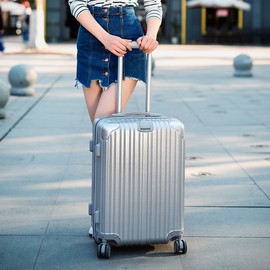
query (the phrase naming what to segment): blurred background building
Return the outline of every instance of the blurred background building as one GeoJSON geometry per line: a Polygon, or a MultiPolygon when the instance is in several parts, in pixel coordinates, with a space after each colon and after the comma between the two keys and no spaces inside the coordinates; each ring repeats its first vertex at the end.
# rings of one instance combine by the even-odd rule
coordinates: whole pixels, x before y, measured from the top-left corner
{"type": "MultiPolygon", "coordinates": [[[[194,0],[162,0],[164,15],[162,26],[159,35],[159,42],[164,43],[193,44],[251,44],[270,45],[270,18],[269,14],[270,8],[270,0],[223,0],[223,2],[230,1],[240,1],[250,5],[250,10],[243,10],[239,8],[218,6],[213,7],[204,5],[205,1],[215,1],[213,0],[196,0],[202,3],[194,7],[189,7],[189,2],[194,0]]],[[[45,28],[45,38],[48,43],[53,42],[64,42],[75,41],[79,24],[71,15],[68,7],[67,0],[46,0],[44,6],[46,23],[45,28]]],[[[9,12],[5,12],[6,35],[21,34],[20,25],[18,22],[19,14],[9,12]]],[[[137,11],[140,17],[142,24],[144,24],[142,6],[144,0],[139,0],[140,6],[137,11]]],[[[21,3],[26,0],[11,1],[21,3]]],[[[221,2],[222,0],[216,1],[221,2]]]]}

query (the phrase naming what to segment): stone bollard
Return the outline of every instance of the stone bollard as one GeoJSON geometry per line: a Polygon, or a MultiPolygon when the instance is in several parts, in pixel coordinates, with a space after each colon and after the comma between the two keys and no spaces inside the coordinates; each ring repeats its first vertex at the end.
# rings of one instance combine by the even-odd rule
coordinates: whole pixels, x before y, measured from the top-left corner
{"type": "Polygon", "coordinates": [[[10,91],[9,92],[10,87],[9,86],[5,81],[1,80],[0,81],[0,119],[4,119],[5,117],[5,113],[4,108],[7,102],[8,102],[10,91]]]}
{"type": "Polygon", "coordinates": [[[36,82],[37,76],[37,75],[33,67],[29,65],[24,64],[20,64],[12,67],[9,72],[8,76],[11,87],[10,93],[11,95],[24,96],[32,96],[35,94],[34,83],[36,82]]]}
{"type": "Polygon", "coordinates": [[[252,60],[248,55],[244,54],[240,54],[234,58],[234,70],[235,68],[234,76],[237,77],[251,77],[252,75],[251,70],[253,65],[252,60]]]}

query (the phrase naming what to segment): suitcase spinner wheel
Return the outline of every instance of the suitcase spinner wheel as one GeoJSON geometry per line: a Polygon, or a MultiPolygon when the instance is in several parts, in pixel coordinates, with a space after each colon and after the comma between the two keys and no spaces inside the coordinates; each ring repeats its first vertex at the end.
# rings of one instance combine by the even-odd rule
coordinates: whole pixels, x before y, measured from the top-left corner
{"type": "Polygon", "coordinates": [[[108,244],[106,243],[102,243],[98,245],[97,250],[97,257],[100,258],[105,258],[109,259],[111,255],[111,246],[108,244]]]}
{"type": "Polygon", "coordinates": [[[177,254],[186,254],[187,252],[187,246],[186,241],[178,239],[174,241],[174,253],[177,254]]]}

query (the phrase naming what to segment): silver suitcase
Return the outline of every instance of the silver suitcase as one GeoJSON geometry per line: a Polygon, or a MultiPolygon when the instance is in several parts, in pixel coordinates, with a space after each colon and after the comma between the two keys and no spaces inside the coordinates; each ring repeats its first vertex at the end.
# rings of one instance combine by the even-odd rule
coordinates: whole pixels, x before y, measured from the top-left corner
{"type": "MultiPolygon", "coordinates": [[[[90,143],[90,151],[92,151],[92,200],[89,204],[89,213],[92,217],[93,237],[98,244],[97,253],[98,258],[109,258],[111,254],[111,245],[116,246],[158,244],[174,241],[174,253],[187,253],[187,246],[185,241],[181,239],[184,229],[184,193],[185,147],[184,126],[178,119],[154,114],[149,112],[150,102],[151,56],[147,55],[147,86],[146,113],[121,114],[121,100],[122,86],[118,84],[117,114],[112,116],[98,119],[93,124],[93,138],[90,143]]],[[[122,64],[123,60],[120,56],[118,63],[118,82],[122,80],[122,64]]]]}

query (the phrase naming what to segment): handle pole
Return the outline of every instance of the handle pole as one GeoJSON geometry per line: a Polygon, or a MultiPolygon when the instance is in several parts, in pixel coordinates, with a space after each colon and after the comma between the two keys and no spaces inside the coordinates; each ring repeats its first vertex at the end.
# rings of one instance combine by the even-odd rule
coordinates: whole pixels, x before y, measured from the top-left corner
{"type": "MultiPolygon", "coordinates": [[[[122,95],[123,89],[122,85],[123,75],[123,57],[118,57],[118,65],[117,84],[117,89],[116,108],[116,113],[119,114],[122,112],[122,95]]],[[[147,56],[146,79],[146,95],[145,108],[145,112],[149,113],[150,111],[150,100],[151,88],[152,58],[152,54],[148,54],[147,56]]],[[[131,42],[130,44],[133,49],[139,49],[139,45],[135,42],[131,42]]]]}
{"type": "Polygon", "coordinates": [[[117,98],[116,109],[116,113],[119,114],[122,112],[122,89],[123,71],[123,57],[118,57],[118,68],[117,85],[117,98]]]}
{"type": "Polygon", "coordinates": [[[152,54],[148,54],[147,57],[147,63],[146,80],[146,97],[145,108],[145,112],[149,113],[150,111],[150,103],[151,87],[151,83],[152,61],[152,54]]]}

